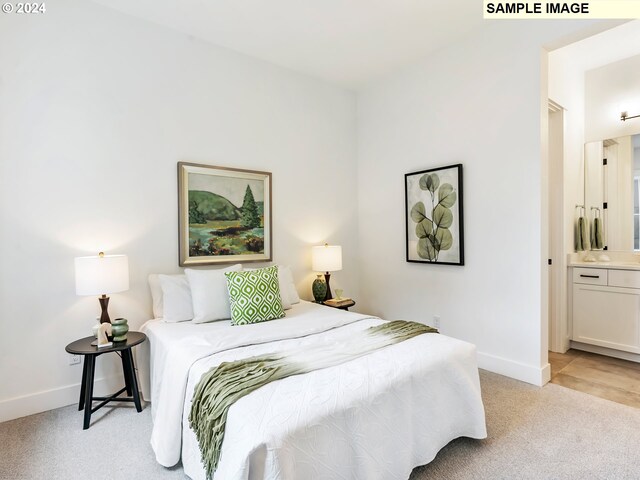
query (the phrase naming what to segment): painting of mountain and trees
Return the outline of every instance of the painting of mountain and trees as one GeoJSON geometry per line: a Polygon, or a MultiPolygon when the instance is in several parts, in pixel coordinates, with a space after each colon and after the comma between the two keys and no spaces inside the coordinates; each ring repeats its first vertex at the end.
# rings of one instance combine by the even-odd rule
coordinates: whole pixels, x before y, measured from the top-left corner
{"type": "Polygon", "coordinates": [[[217,167],[179,162],[180,264],[184,265],[268,261],[271,257],[271,230],[270,205],[271,173],[217,167]]]}

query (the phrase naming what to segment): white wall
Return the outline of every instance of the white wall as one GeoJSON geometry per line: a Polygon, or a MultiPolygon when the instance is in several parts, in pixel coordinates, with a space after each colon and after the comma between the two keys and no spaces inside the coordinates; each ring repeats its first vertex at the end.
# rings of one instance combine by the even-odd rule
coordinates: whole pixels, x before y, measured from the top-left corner
{"type": "Polygon", "coordinates": [[[358,98],[358,178],[361,293],[366,300],[365,309],[386,318],[418,319],[431,324],[433,315],[441,316],[441,332],[477,344],[480,366],[540,385],[548,378],[545,295],[546,289],[546,214],[542,208],[547,179],[543,175],[543,145],[546,141],[547,95],[545,54],[541,62],[542,45],[588,26],[584,23],[554,22],[490,22],[485,29],[407,69],[387,77],[365,88],[358,98]],[[408,172],[460,162],[464,165],[465,267],[407,264],[404,259],[405,229],[403,175],[408,172]]]}
{"type": "MultiPolygon", "coordinates": [[[[70,367],[64,348],[69,341],[88,335],[99,310],[96,298],[75,296],[73,257],[103,251],[130,255],[131,290],[111,297],[110,316],[126,316],[134,329],[152,315],[146,277],[151,272],[178,272],[176,162],[187,161],[273,172],[274,261],[292,265],[302,297],[310,298],[310,246],[326,241],[343,245],[344,269],[332,276],[332,287],[342,287],[348,295],[358,298],[356,200],[355,97],[352,93],[87,2],[59,1],[40,17],[0,15],[0,305],[0,421],[77,401],[81,366],[70,367]]],[[[102,378],[117,374],[115,359],[100,358],[97,377],[102,378]]]]}
{"type": "Polygon", "coordinates": [[[585,72],[585,136],[587,142],[613,138],[640,133],[640,118],[627,120],[625,123],[620,120],[621,111],[627,111],[629,116],[640,115],[640,54],[632,57],[622,60],[585,72]]]}

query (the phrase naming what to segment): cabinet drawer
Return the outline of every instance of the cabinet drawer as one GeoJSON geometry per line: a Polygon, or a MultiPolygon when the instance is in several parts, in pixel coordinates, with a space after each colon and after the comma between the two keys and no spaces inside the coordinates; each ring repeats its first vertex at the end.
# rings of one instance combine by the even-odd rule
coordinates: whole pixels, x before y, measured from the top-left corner
{"type": "Polygon", "coordinates": [[[640,271],[626,270],[608,270],[608,285],[611,286],[633,288],[640,288],[640,271]]]}
{"type": "Polygon", "coordinates": [[[607,286],[607,269],[574,267],[573,270],[573,282],[583,284],[600,285],[607,286]]]}

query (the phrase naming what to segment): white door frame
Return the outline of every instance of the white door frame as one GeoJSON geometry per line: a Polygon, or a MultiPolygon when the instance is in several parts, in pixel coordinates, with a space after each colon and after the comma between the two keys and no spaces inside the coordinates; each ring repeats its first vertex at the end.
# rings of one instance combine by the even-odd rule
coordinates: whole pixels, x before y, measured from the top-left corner
{"type": "Polygon", "coordinates": [[[549,242],[548,247],[549,251],[548,255],[552,262],[548,267],[549,293],[548,301],[549,313],[549,351],[565,353],[569,349],[567,319],[567,258],[565,251],[564,213],[565,209],[564,188],[564,149],[565,116],[563,107],[549,98],[548,105],[548,133],[549,137],[548,146],[548,209],[547,213],[549,242]]]}

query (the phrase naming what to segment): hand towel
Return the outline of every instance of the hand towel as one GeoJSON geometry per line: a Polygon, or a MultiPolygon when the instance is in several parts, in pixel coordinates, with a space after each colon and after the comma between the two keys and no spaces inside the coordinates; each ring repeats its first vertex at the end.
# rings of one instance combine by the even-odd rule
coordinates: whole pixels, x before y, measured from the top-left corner
{"type": "Polygon", "coordinates": [[[591,241],[592,249],[603,249],[604,245],[602,228],[603,226],[601,217],[598,216],[593,219],[593,223],[592,236],[591,241]]]}
{"type": "Polygon", "coordinates": [[[584,251],[588,249],[588,241],[587,224],[586,219],[581,215],[577,220],[575,232],[575,251],[584,251]]]}

